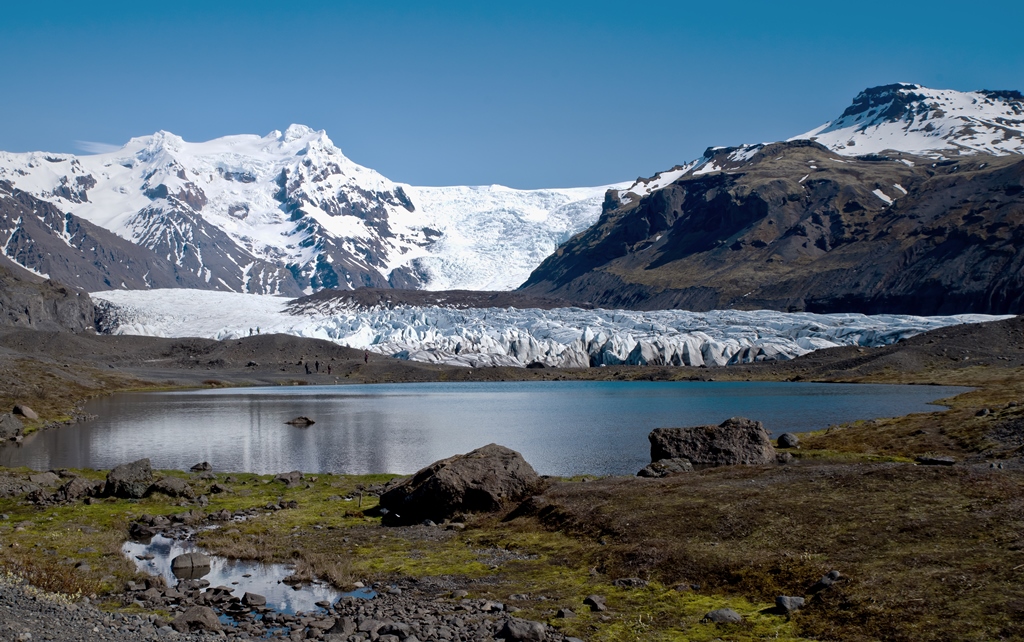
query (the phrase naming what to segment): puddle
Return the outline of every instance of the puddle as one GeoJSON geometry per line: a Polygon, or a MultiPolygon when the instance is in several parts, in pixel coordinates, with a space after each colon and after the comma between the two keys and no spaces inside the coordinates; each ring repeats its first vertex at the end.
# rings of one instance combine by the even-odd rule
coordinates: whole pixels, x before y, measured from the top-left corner
{"type": "Polygon", "coordinates": [[[263,564],[256,562],[240,560],[229,560],[221,557],[210,555],[190,542],[171,539],[157,534],[148,543],[129,541],[122,546],[122,550],[136,565],[139,570],[152,576],[163,576],[168,586],[176,586],[179,580],[171,570],[171,560],[184,553],[199,552],[209,555],[212,563],[209,572],[202,575],[202,579],[209,581],[211,587],[224,586],[232,589],[232,595],[240,598],[247,592],[255,593],[266,597],[268,608],[284,613],[308,612],[317,610],[316,601],[334,602],[343,595],[360,598],[369,599],[377,594],[366,588],[344,593],[322,583],[304,584],[297,590],[281,581],[292,574],[292,567],[282,564],[263,564]],[[138,556],[153,557],[140,560],[138,556]]]}

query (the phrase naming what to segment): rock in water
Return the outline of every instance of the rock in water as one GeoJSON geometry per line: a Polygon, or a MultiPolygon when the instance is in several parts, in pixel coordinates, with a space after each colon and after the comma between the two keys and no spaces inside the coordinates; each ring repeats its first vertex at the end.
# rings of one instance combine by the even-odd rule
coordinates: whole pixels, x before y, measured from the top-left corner
{"type": "Polygon", "coordinates": [[[461,512],[485,512],[499,510],[530,495],[540,484],[540,477],[518,452],[496,444],[490,444],[463,455],[458,455],[433,463],[380,496],[380,506],[391,512],[395,521],[407,523],[419,523],[426,519],[439,522],[461,512]]]}
{"type": "Polygon", "coordinates": [[[20,419],[12,413],[0,414],[0,440],[5,441],[16,438],[17,436],[21,435],[24,427],[20,419]]]}
{"type": "Polygon", "coordinates": [[[197,579],[209,573],[211,569],[211,561],[209,557],[200,553],[188,553],[178,556],[173,559],[171,563],[171,570],[176,577],[184,579],[197,579]]]}
{"type": "Polygon", "coordinates": [[[740,417],[734,417],[717,426],[709,425],[684,428],[657,428],[649,434],[652,462],[668,459],[683,458],[698,466],[716,466],[742,464],[753,465],[775,463],[776,454],[768,433],[760,422],[740,417]]]}
{"type": "Polygon", "coordinates": [[[114,497],[140,499],[146,495],[152,483],[153,478],[150,460],[146,458],[127,464],[120,465],[109,472],[107,476],[105,493],[114,497]]]}
{"type": "Polygon", "coordinates": [[[297,427],[307,427],[311,425],[315,424],[315,421],[305,416],[298,416],[284,423],[297,427]]]}

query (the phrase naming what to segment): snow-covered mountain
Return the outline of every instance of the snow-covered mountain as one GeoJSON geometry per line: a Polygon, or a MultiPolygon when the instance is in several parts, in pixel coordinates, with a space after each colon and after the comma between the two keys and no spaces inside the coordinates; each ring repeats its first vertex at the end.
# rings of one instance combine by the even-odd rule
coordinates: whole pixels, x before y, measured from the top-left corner
{"type": "MultiPolygon", "coordinates": [[[[1024,153],[1024,96],[1018,91],[998,91],[982,90],[970,92],[931,89],[917,84],[899,83],[866,89],[859,94],[841,116],[789,140],[812,140],[843,156],[862,156],[891,151],[937,159],[945,159],[961,155],[988,154],[998,156],[1024,153]]],[[[616,192],[621,203],[626,204],[665,187],[686,176],[697,176],[719,171],[734,171],[749,164],[771,142],[730,147],[711,147],[699,158],[634,182],[629,186],[616,192]]]]}
{"type": "MultiPolygon", "coordinates": [[[[117,151],[92,155],[0,152],[0,180],[146,248],[211,289],[251,293],[297,294],[325,288],[382,287],[512,289],[562,241],[593,223],[599,215],[606,187],[517,191],[503,187],[415,187],[397,183],[346,158],[324,132],[294,125],[266,136],[236,135],[195,144],[165,131],[134,139],[117,151]]],[[[41,265],[25,265],[38,272],[41,265]]]]}
{"type": "Polygon", "coordinates": [[[806,139],[814,140],[843,155],[858,156],[892,150],[929,157],[948,157],[964,154],[985,153],[995,155],[1024,154],[1024,96],[1018,91],[998,91],[982,90],[970,92],[932,89],[915,84],[899,83],[865,90],[859,94],[841,116],[791,140],[806,139]]]}
{"type": "Polygon", "coordinates": [[[276,332],[321,339],[404,359],[471,367],[499,365],[523,367],[534,362],[554,367],[582,367],[608,365],[722,365],[769,360],[786,360],[818,349],[846,345],[871,347],[891,344],[924,331],[956,324],[987,321],[1003,318],[980,315],[929,317],[890,315],[783,313],[771,311],[717,311],[699,313],[677,310],[645,312],[616,310],[483,308],[462,309],[445,306],[362,306],[340,297],[326,298],[309,297],[292,302],[284,298],[182,289],[116,291],[94,293],[109,333],[171,337],[198,336],[223,340],[244,337],[257,327],[264,333],[276,332]]]}

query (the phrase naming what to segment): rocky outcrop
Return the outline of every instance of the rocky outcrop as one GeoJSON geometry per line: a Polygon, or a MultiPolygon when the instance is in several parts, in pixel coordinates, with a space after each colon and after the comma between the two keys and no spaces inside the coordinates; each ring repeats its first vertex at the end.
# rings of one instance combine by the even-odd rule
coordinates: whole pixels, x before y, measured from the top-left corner
{"type": "Polygon", "coordinates": [[[46,281],[26,272],[16,265],[0,256],[0,326],[22,326],[36,329],[80,332],[94,328],[95,308],[88,294],[51,281],[46,281]]]}
{"type": "Polygon", "coordinates": [[[717,466],[743,464],[753,465],[776,463],[776,453],[768,433],[760,422],[740,417],[733,417],[716,426],[708,425],[684,428],[657,428],[649,434],[652,462],[674,459],[684,459],[696,466],[717,466]]]}
{"type": "Polygon", "coordinates": [[[562,297],[607,308],[712,310],[723,309],[917,314],[1016,313],[1024,309],[1024,160],[1019,156],[978,155],[941,162],[897,152],[861,157],[841,156],[814,142],[803,140],[762,146],[708,149],[701,163],[660,177],[657,187],[609,192],[601,217],[593,227],[569,240],[535,270],[520,291],[530,295],[562,297]]]}
{"type": "Polygon", "coordinates": [[[639,471],[636,475],[640,477],[659,478],[674,474],[679,474],[693,471],[693,465],[688,459],[682,458],[668,458],[655,461],[639,471]]]}
{"type": "Polygon", "coordinates": [[[397,522],[414,523],[428,519],[439,522],[452,517],[458,513],[497,511],[527,497],[540,486],[540,477],[518,452],[496,444],[490,444],[474,451],[435,462],[381,495],[380,506],[390,512],[389,518],[397,522]]]}

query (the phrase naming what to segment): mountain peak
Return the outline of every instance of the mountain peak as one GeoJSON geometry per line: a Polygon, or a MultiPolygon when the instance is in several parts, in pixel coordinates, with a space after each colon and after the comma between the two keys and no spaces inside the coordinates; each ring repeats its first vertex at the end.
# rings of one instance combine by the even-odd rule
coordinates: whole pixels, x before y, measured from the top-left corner
{"type": "Polygon", "coordinates": [[[856,156],[892,150],[933,157],[944,157],[978,153],[999,155],[1024,153],[1024,96],[1017,90],[959,92],[955,90],[938,90],[911,83],[896,83],[866,89],[857,95],[850,106],[836,119],[790,140],[807,139],[813,140],[840,154],[856,156]]]}

